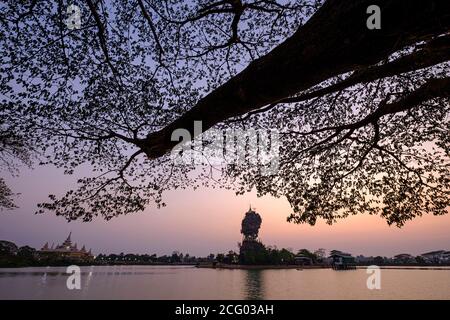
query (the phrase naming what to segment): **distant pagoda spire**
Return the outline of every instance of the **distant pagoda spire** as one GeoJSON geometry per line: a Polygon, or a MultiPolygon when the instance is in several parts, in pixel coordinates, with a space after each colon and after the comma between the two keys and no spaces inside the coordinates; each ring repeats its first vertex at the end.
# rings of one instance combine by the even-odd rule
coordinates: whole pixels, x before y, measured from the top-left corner
{"type": "Polygon", "coordinates": [[[72,242],[71,241],[71,236],[72,232],[70,232],[67,238],[63,243],[63,246],[66,247],[71,247],[72,242]]]}

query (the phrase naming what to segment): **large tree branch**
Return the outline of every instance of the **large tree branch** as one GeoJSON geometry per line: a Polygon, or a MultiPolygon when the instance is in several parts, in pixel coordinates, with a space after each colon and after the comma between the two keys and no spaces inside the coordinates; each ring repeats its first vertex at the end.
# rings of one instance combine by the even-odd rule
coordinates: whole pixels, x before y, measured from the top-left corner
{"type": "Polygon", "coordinates": [[[390,103],[383,101],[379,104],[376,110],[359,121],[352,123],[326,127],[312,130],[307,132],[297,133],[303,136],[317,134],[329,131],[333,132],[326,138],[305,149],[296,152],[290,156],[289,161],[291,161],[302,154],[316,150],[322,151],[331,147],[347,139],[351,139],[351,135],[357,130],[371,124],[374,126],[376,134],[371,149],[375,148],[380,136],[379,131],[378,122],[381,117],[391,114],[402,112],[416,107],[422,103],[435,98],[450,98],[450,77],[438,79],[431,79],[414,91],[395,101],[390,103]],[[343,131],[348,132],[335,141],[332,140],[340,135],[343,131]]]}
{"type": "Polygon", "coordinates": [[[285,103],[294,103],[301,102],[324,96],[336,92],[343,90],[357,84],[369,82],[429,67],[450,60],[450,35],[445,35],[432,40],[419,50],[384,64],[372,66],[356,71],[346,79],[320,89],[315,90],[297,96],[286,98],[259,109],[248,112],[244,117],[230,120],[230,122],[240,122],[246,120],[254,115],[266,112],[280,104],[285,103]]]}
{"type": "Polygon", "coordinates": [[[161,64],[162,56],[162,55],[164,51],[161,44],[157,33],[156,28],[151,18],[142,1],[143,0],[137,0],[141,11],[144,17],[148,23],[159,51],[159,61],[161,64]]]}
{"type": "Polygon", "coordinates": [[[381,102],[374,112],[368,115],[359,121],[353,123],[326,127],[312,130],[308,132],[298,133],[305,136],[307,135],[316,134],[328,131],[336,131],[341,132],[344,130],[355,130],[377,122],[382,117],[386,115],[402,112],[415,107],[422,103],[435,98],[450,98],[450,77],[445,78],[435,79],[431,79],[414,91],[407,94],[403,97],[394,102],[388,103],[387,99],[381,102]]]}
{"type": "Polygon", "coordinates": [[[100,45],[101,48],[105,58],[105,60],[107,64],[111,70],[114,76],[117,76],[117,72],[115,68],[112,63],[108,50],[107,45],[105,32],[105,28],[97,11],[96,7],[92,1],[90,0],[86,0],[89,8],[97,26],[100,45]]]}
{"type": "Polygon", "coordinates": [[[446,35],[430,41],[424,48],[395,60],[381,65],[371,66],[365,69],[356,71],[348,78],[333,85],[308,93],[295,97],[284,99],[279,103],[291,103],[304,101],[339,91],[347,88],[359,83],[367,83],[376,80],[397,75],[404,73],[422,69],[450,60],[450,36],[446,35]]]}
{"type": "Polygon", "coordinates": [[[391,103],[381,103],[379,107],[374,112],[358,122],[344,129],[353,129],[362,127],[370,123],[373,123],[382,117],[386,115],[402,112],[417,106],[426,101],[436,98],[450,98],[450,76],[445,78],[437,79],[430,79],[422,86],[398,100],[391,103]]]}
{"type": "Polygon", "coordinates": [[[300,27],[296,33],[265,56],[252,62],[246,69],[203,98],[190,110],[160,131],[149,134],[146,139],[141,140],[136,144],[151,158],[157,158],[168,152],[178,141],[171,141],[171,133],[178,128],[186,128],[194,136],[194,120],[201,120],[204,131],[224,120],[242,115],[251,111],[294,95],[332,77],[377,63],[400,49],[423,40],[428,40],[437,34],[447,33],[450,28],[450,3],[446,0],[431,0],[426,2],[418,0],[381,0],[377,2],[382,9],[382,30],[369,30],[366,26],[366,9],[374,1],[366,0],[357,1],[351,0],[328,0],[304,26],[300,27]]]}

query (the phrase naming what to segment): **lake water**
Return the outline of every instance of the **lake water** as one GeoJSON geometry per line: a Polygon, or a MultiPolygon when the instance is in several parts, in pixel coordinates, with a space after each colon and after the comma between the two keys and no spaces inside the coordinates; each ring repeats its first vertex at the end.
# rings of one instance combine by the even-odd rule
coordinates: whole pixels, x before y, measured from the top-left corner
{"type": "Polygon", "coordinates": [[[0,269],[0,299],[450,299],[450,270],[425,270],[411,269],[407,270],[381,269],[381,290],[368,290],[366,283],[369,276],[364,269],[341,271],[334,271],[330,269],[321,269],[299,270],[294,269],[270,270],[241,270],[201,269],[193,267],[151,266],[94,266],[96,267],[81,267],[81,290],[68,290],[66,284],[68,276],[65,267],[52,267],[0,269]]]}

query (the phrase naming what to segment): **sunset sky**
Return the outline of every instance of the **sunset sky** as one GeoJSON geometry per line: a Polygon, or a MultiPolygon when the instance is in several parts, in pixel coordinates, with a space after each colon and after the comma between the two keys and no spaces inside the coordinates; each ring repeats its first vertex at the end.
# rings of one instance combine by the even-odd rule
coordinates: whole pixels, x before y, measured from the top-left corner
{"type": "Polygon", "coordinates": [[[226,252],[230,249],[237,250],[237,243],[241,240],[240,223],[250,203],[262,217],[263,221],[260,231],[260,238],[264,244],[295,249],[306,248],[313,250],[318,248],[337,249],[357,254],[392,256],[399,253],[419,254],[428,251],[439,249],[450,249],[450,215],[436,217],[426,216],[407,223],[401,230],[394,226],[389,227],[385,221],[377,216],[356,216],[345,219],[332,226],[327,225],[321,221],[315,227],[286,223],[286,217],[291,212],[287,200],[283,198],[277,199],[269,197],[259,198],[253,193],[236,197],[232,191],[209,189],[174,191],[166,194],[167,207],[163,209],[148,208],[145,212],[119,217],[107,222],[99,218],[90,223],[76,222],[67,223],[65,219],[50,213],[35,215],[36,203],[47,200],[47,195],[53,193],[59,196],[71,186],[77,178],[64,176],[60,170],[44,167],[31,170],[23,170],[19,178],[5,177],[13,191],[21,194],[15,201],[21,208],[10,211],[0,211],[0,240],[10,240],[21,246],[26,244],[39,249],[45,242],[61,243],[69,232],[73,232],[72,239],[80,245],[91,247],[94,253],[146,253],[169,254],[175,250],[197,256],[205,256],[210,253],[226,252]]]}
{"type": "MultiPolygon", "coordinates": [[[[259,235],[264,244],[296,250],[303,248],[313,250],[324,248],[328,250],[337,249],[355,254],[391,256],[401,253],[420,254],[428,251],[444,249],[450,250],[450,215],[420,217],[408,222],[402,229],[387,225],[386,221],[378,216],[361,215],[350,217],[330,226],[320,220],[315,226],[290,224],[285,220],[292,211],[286,199],[269,197],[257,198],[255,192],[238,197],[231,191],[217,189],[179,190],[166,193],[164,199],[168,206],[160,210],[150,206],[143,212],[115,218],[108,222],[98,218],[88,223],[67,221],[50,212],[40,215],[35,214],[38,203],[47,201],[49,193],[59,196],[76,187],[75,180],[86,175],[86,171],[77,172],[72,176],[64,176],[62,170],[51,167],[38,167],[33,170],[22,168],[19,177],[12,177],[7,172],[2,172],[8,186],[16,193],[21,193],[14,199],[19,209],[0,211],[0,240],[11,240],[20,246],[27,245],[40,249],[45,242],[60,244],[72,230],[73,241],[92,249],[94,253],[128,253],[171,254],[174,250],[199,256],[239,249],[237,244],[242,238],[240,232],[241,220],[251,204],[263,219],[259,235]]],[[[212,78],[222,78],[211,73],[211,79],[195,75],[203,72],[186,73],[196,86],[205,86],[198,94],[211,85],[212,78]]],[[[329,76],[336,76],[348,68],[344,63],[329,76]]],[[[82,91],[84,83],[73,80],[74,89],[82,91]]],[[[183,104],[192,99],[193,93],[189,91],[181,100],[183,104]]],[[[83,101],[88,107],[94,102],[93,107],[97,108],[97,99],[83,101]]],[[[36,63],[42,63],[45,70],[50,63],[39,58],[36,63]]],[[[110,95],[109,99],[120,107],[123,102],[114,100],[114,95],[110,95]]],[[[29,90],[26,86],[18,85],[13,91],[29,90]]],[[[81,123],[89,123],[90,119],[80,116],[81,123]]],[[[172,95],[170,91],[161,90],[161,95],[172,95]]],[[[120,47],[121,43],[115,44],[111,36],[111,46],[120,47]]],[[[321,77],[311,76],[311,84],[321,77]]],[[[136,33],[131,39],[139,40],[140,34],[136,33]]],[[[91,74],[83,70],[80,65],[80,74],[91,74]]],[[[315,69],[305,64],[305,71],[315,69]]],[[[161,86],[167,81],[161,75],[161,86]]],[[[187,81],[180,75],[180,84],[187,81]]],[[[88,163],[87,153],[81,156],[88,163]]],[[[32,44],[37,35],[31,34],[32,44]]],[[[237,62],[235,68],[244,68],[237,62]]],[[[259,23],[255,24],[264,30],[263,25],[259,23]]],[[[246,96],[233,93],[229,96],[246,96]]],[[[280,100],[274,96],[271,102],[280,100]]],[[[111,114],[118,111],[113,107],[111,114]]],[[[263,91],[260,96],[269,95],[263,91]]],[[[354,110],[362,107],[356,104],[354,110]]],[[[109,132],[110,128],[105,126],[105,131],[109,132]]],[[[198,29],[194,26],[190,32],[198,29]]],[[[299,119],[308,117],[299,115],[299,119]]],[[[192,5],[191,0],[185,3],[192,5]]],[[[77,153],[78,149],[69,152],[77,153]]],[[[250,27],[253,23],[246,22],[250,27]]],[[[169,38],[164,41],[174,41],[169,38]]]]}

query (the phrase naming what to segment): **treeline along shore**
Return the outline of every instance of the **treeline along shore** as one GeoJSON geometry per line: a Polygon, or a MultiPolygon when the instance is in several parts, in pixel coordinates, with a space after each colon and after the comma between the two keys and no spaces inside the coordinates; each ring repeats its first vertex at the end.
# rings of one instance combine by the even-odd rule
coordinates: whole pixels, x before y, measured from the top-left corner
{"type": "Polygon", "coordinates": [[[169,255],[119,253],[121,254],[101,254],[87,258],[79,259],[70,258],[66,256],[57,254],[49,255],[45,252],[28,246],[19,247],[11,241],[0,241],[0,267],[5,268],[41,266],[66,266],[74,264],[82,266],[95,265],[101,266],[114,265],[179,265],[196,266],[202,268],[247,269],[295,269],[328,268],[341,259],[349,265],[356,267],[362,267],[373,265],[384,267],[415,267],[450,266],[450,261],[447,257],[449,251],[441,250],[434,251],[417,256],[405,254],[400,254],[391,258],[379,256],[373,257],[367,257],[360,255],[356,257],[338,250],[333,250],[327,255],[324,249],[319,249],[313,252],[303,248],[296,253],[289,249],[279,249],[272,247],[268,247],[256,256],[248,258],[243,264],[238,253],[234,252],[211,254],[205,257],[197,257],[189,254],[176,251],[169,255]]]}

